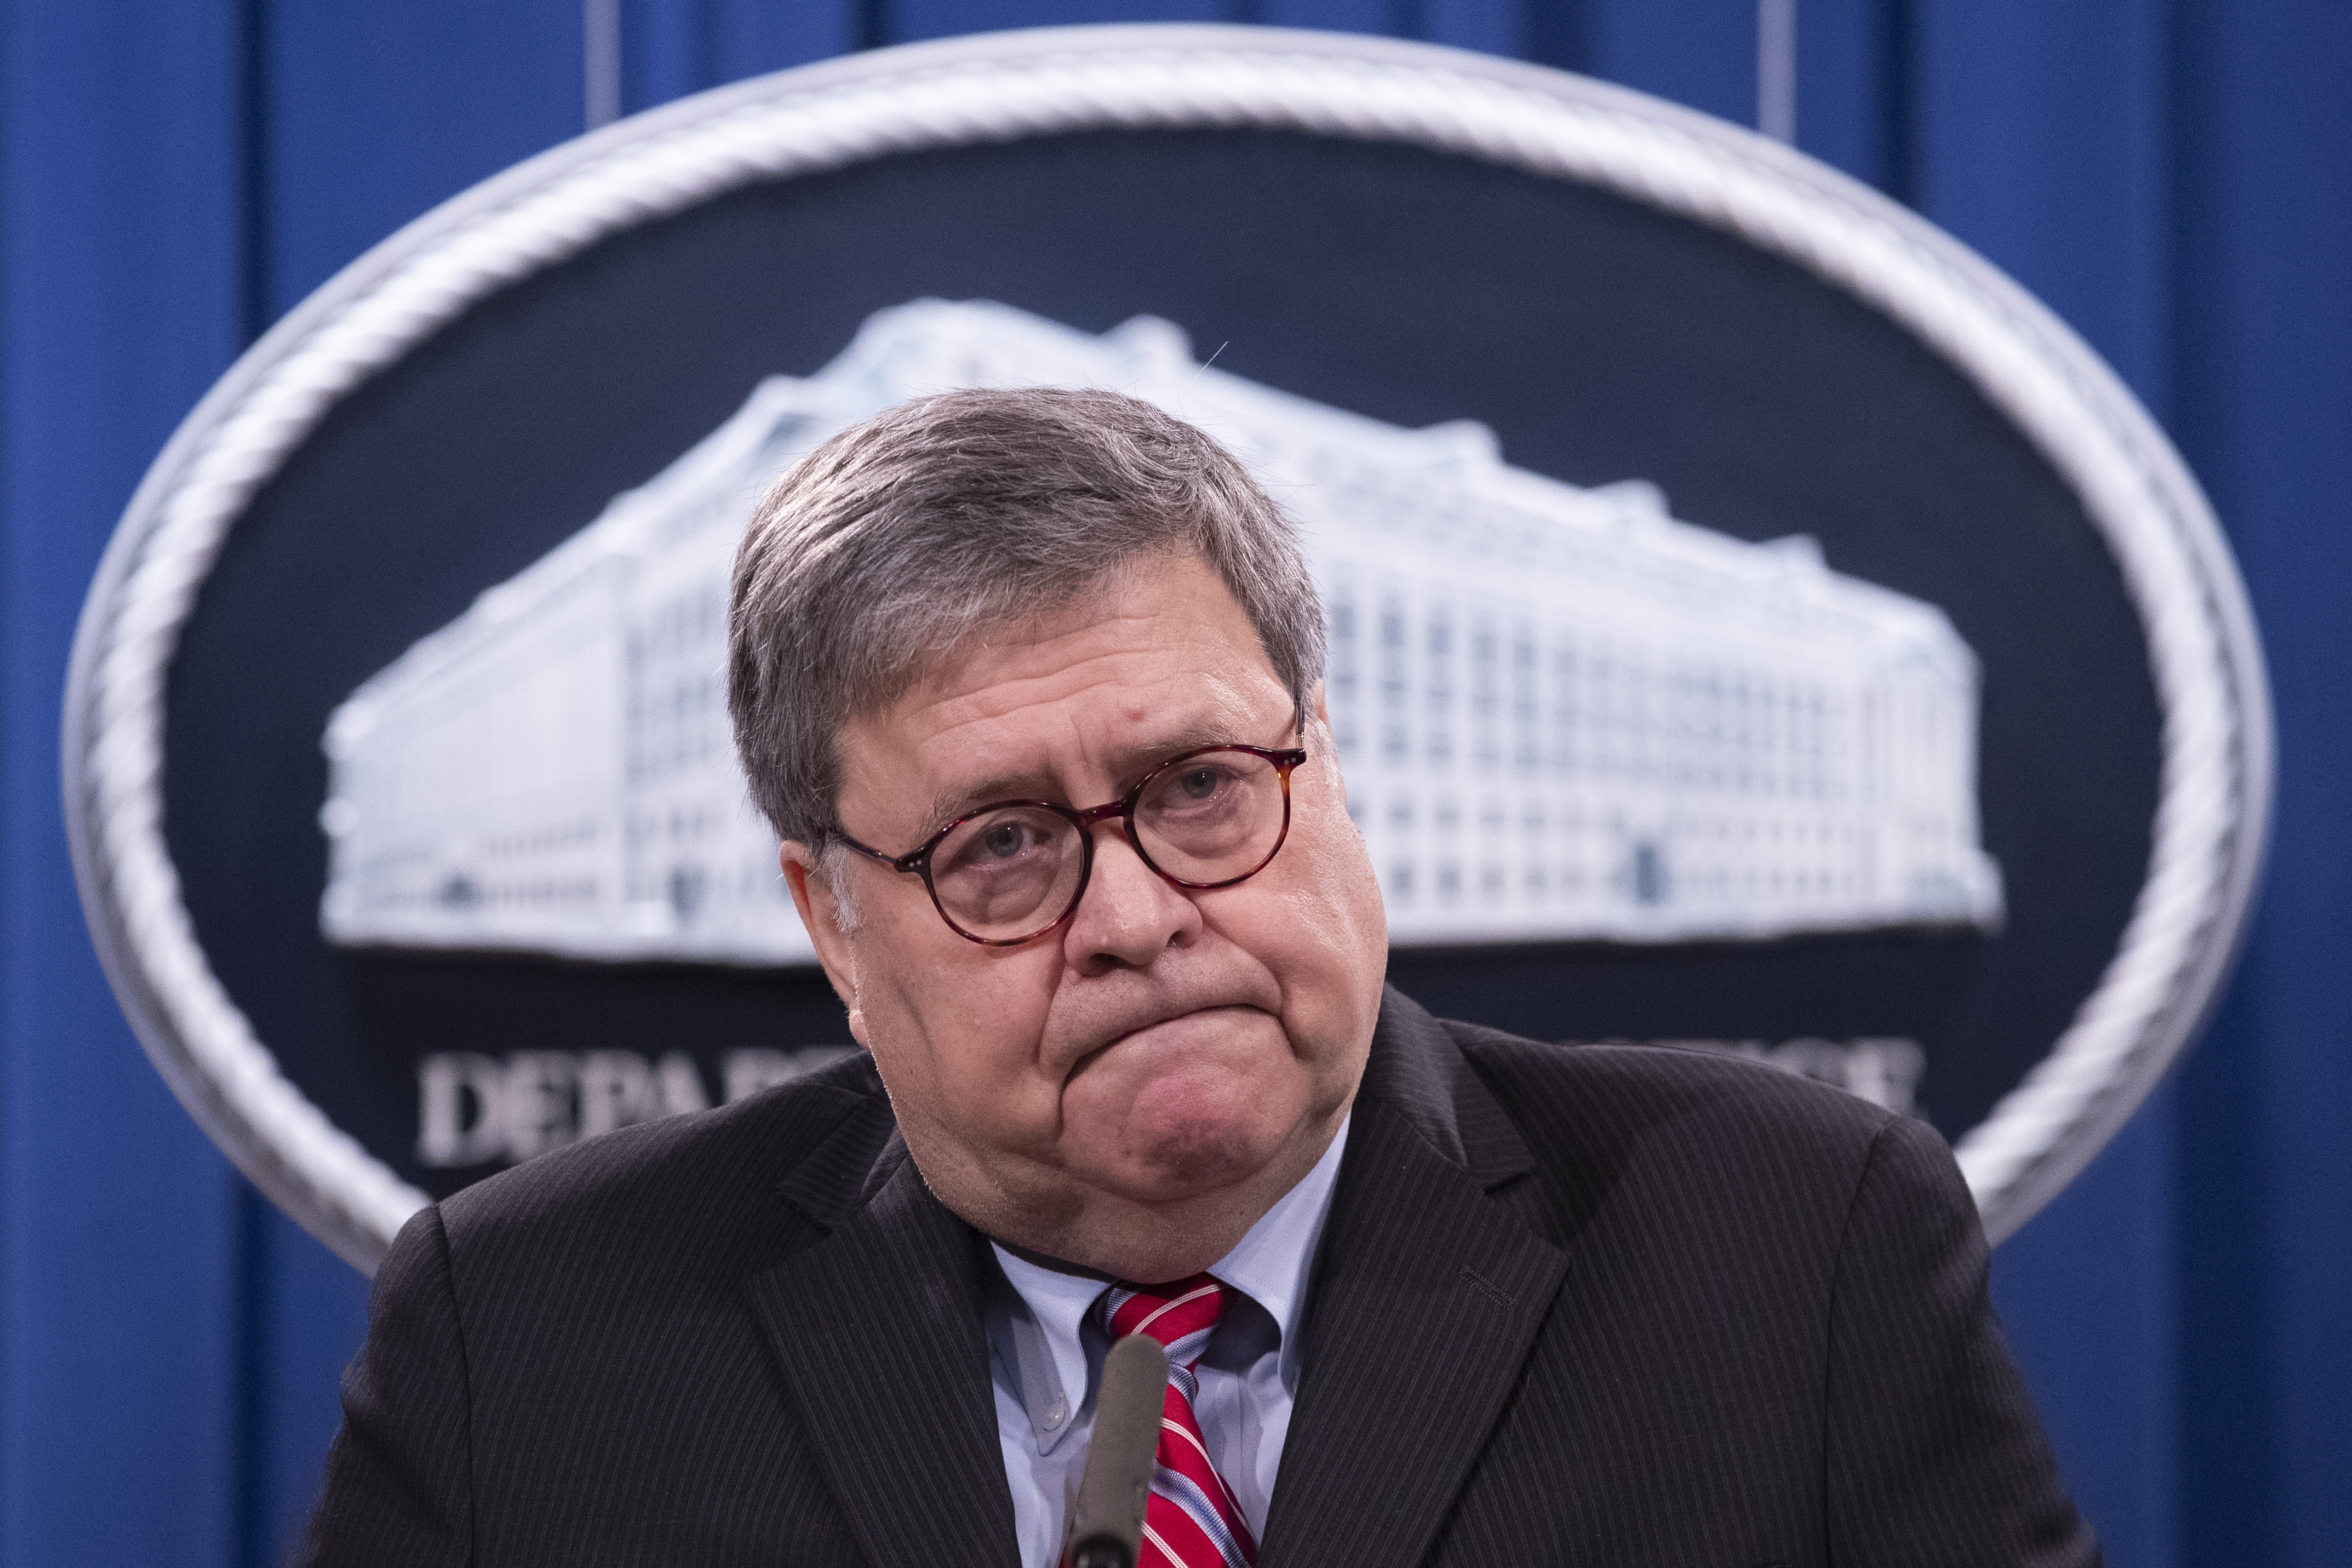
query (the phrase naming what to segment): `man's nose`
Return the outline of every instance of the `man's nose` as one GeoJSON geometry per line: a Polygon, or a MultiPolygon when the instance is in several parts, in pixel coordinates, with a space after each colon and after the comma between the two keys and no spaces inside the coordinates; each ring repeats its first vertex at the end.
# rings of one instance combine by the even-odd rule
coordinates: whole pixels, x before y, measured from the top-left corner
{"type": "Polygon", "coordinates": [[[1170,947],[1185,945],[1200,931],[1201,915],[1193,900],[1148,866],[1127,838],[1123,824],[1115,820],[1094,825],[1094,857],[1090,878],[1065,934],[1066,963],[1082,973],[1099,973],[1115,967],[1147,967],[1170,947]]]}

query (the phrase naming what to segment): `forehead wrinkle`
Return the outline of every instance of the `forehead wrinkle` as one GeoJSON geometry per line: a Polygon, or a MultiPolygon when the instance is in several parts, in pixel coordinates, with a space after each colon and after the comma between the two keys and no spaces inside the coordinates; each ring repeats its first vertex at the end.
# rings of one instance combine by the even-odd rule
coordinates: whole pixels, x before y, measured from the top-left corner
{"type": "MultiPolygon", "coordinates": [[[[929,715],[941,715],[919,745],[969,724],[1000,718],[1020,710],[1072,700],[1097,686],[1135,684],[1097,667],[1168,651],[1135,646],[1105,648],[1029,673],[991,674],[967,668],[961,689],[943,690],[931,684],[910,694],[886,721],[920,722],[929,715]]],[[[1168,674],[1176,674],[1172,660],[1169,662],[1168,674]]]]}
{"type": "MultiPolygon", "coordinates": [[[[926,682],[873,721],[877,728],[908,726],[921,732],[913,748],[921,750],[966,728],[1029,709],[1061,708],[1065,712],[1098,688],[1148,690],[1190,678],[1201,678],[1215,693],[1219,704],[1245,710],[1248,704],[1236,689],[1233,664],[1243,663],[1243,675],[1263,675],[1270,684],[1279,686],[1270,668],[1253,668],[1218,627],[1179,620],[1180,635],[1165,639],[1129,634],[1118,645],[1084,652],[1075,658],[1055,658],[1055,645],[1077,637],[1092,638],[1111,629],[1162,625],[1171,618],[1163,611],[1146,616],[1108,616],[1020,647],[1008,671],[990,668],[995,661],[982,659],[957,671],[963,678],[948,689],[936,679],[926,682]],[[1139,658],[1150,661],[1140,680],[1126,665],[1139,658]],[[1213,651],[1203,660],[1191,656],[1204,645],[1213,651]]],[[[1249,650],[1265,663],[1253,637],[1249,650]]],[[[1136,706],[1120,700],[1114,708],[1136,706]]]]}

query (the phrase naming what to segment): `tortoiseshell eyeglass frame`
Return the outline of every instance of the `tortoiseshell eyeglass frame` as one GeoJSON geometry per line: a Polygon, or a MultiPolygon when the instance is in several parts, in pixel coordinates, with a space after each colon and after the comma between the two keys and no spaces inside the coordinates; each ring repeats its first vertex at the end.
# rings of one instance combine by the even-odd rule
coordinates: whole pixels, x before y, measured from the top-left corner
{"type": "Polygon", "coordinates": [[[1117,816],[1122,821],[1128,843],[1144,865],[1171,885],[1190,890],[1216,890],[1245,881],[1269,865],[1286,841],[1291,819],[1290,779],[1292,772],[1307,758],[1304,748],[1269,749],[1234,743],[1218,743],[1193,748],[1163,760],[1143,775],[1120,799],[1084,810],[1043,800],[1003,800],[979,806],[943,826],[918,848],[895,858],[841,834],[841,843],[897,872],[920,877],[937,912],[952,931],[968,941],[985,946],[1011,947],[1033,942],[1065,924],[1074,915],[1090,881],[1095,849],[1091,826],[1117,816]],[[1077,831],[1083,856],[1080,875],[1068,903],[1052,921],[1025,934],[1010,938],[984,938],[963,929],[945,909],[931,876],[930,858],[941,842],[964,824],[994,812],[1016,807],[1044,809],[1070,821],[1077,831]],[[1281,827],[1264,858],[1236,876],[1212,882],[1194,882],[1177,877],[1154,862],[1136,831],[1133,811],[1151,783],[1171,769],[1206,755],[1228,752],[1245,753],[1272,764],[1280,781],[1283,808],[1281,827]]]}

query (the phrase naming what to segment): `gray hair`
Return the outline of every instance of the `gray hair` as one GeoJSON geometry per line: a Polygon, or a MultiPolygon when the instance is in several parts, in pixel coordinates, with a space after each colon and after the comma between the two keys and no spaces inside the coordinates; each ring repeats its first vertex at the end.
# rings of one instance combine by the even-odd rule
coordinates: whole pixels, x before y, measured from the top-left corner
{"type": "Polygon", "coordinates": [[[956,391],[904,403],[832,436],[781,477],[757,507],[735,560],[730,611],[730,710],[752,800],[780,835],[821,856],[838,851],[839,730],[849,718],[881,711],[971,634],[1034,615],[1151,556],[1192,552],[1216,572],[1249,621],[1303,723],[1307,692],[1322,677],[1326,644],[1318,598],[1292,524],[1236,459],[1205,434],[1150,404],[1106,390],[1032,389],[956,391]]]}

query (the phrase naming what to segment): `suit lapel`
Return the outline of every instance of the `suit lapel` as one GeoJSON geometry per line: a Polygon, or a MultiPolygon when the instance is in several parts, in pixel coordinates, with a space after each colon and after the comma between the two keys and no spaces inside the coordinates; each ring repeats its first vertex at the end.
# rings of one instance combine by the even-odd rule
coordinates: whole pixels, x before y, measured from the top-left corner
{"type": "MultiPolygon", "coordinates": [[[[785,1191],[832,1236],[750,1279],[751,1302],[805,1423],[811,1444],[868,1560],[881,1568],[922,1562],[971,1563],[979,1568],[1019,1568],[1012,1506],[997,1433],[977,1295],[975,1247],[968,1226],[936,1201],[894,1136],[884,1162],[872,1166],[870,1202],[831,1215],[812,1194],[785,1191]]],[[[853,1205],[857,1190],[823,1184],[853,1205]]]]}
{"type": "Polygon", "coordinates": [[[1303,1348],[1304,1373],[1259,1560],[1265,1568],[1294,1568],[1320,1563],[1377,1568],[1419,1563],[1501,1413],[1568,1267],[1563,1255],[1489,1194],[1525,1174],[1529,1163],[1508,1122],[1444,1032],[1415,1006],[1391,992],[1358,1103],[1317,1267],[1303,1348]]]}

